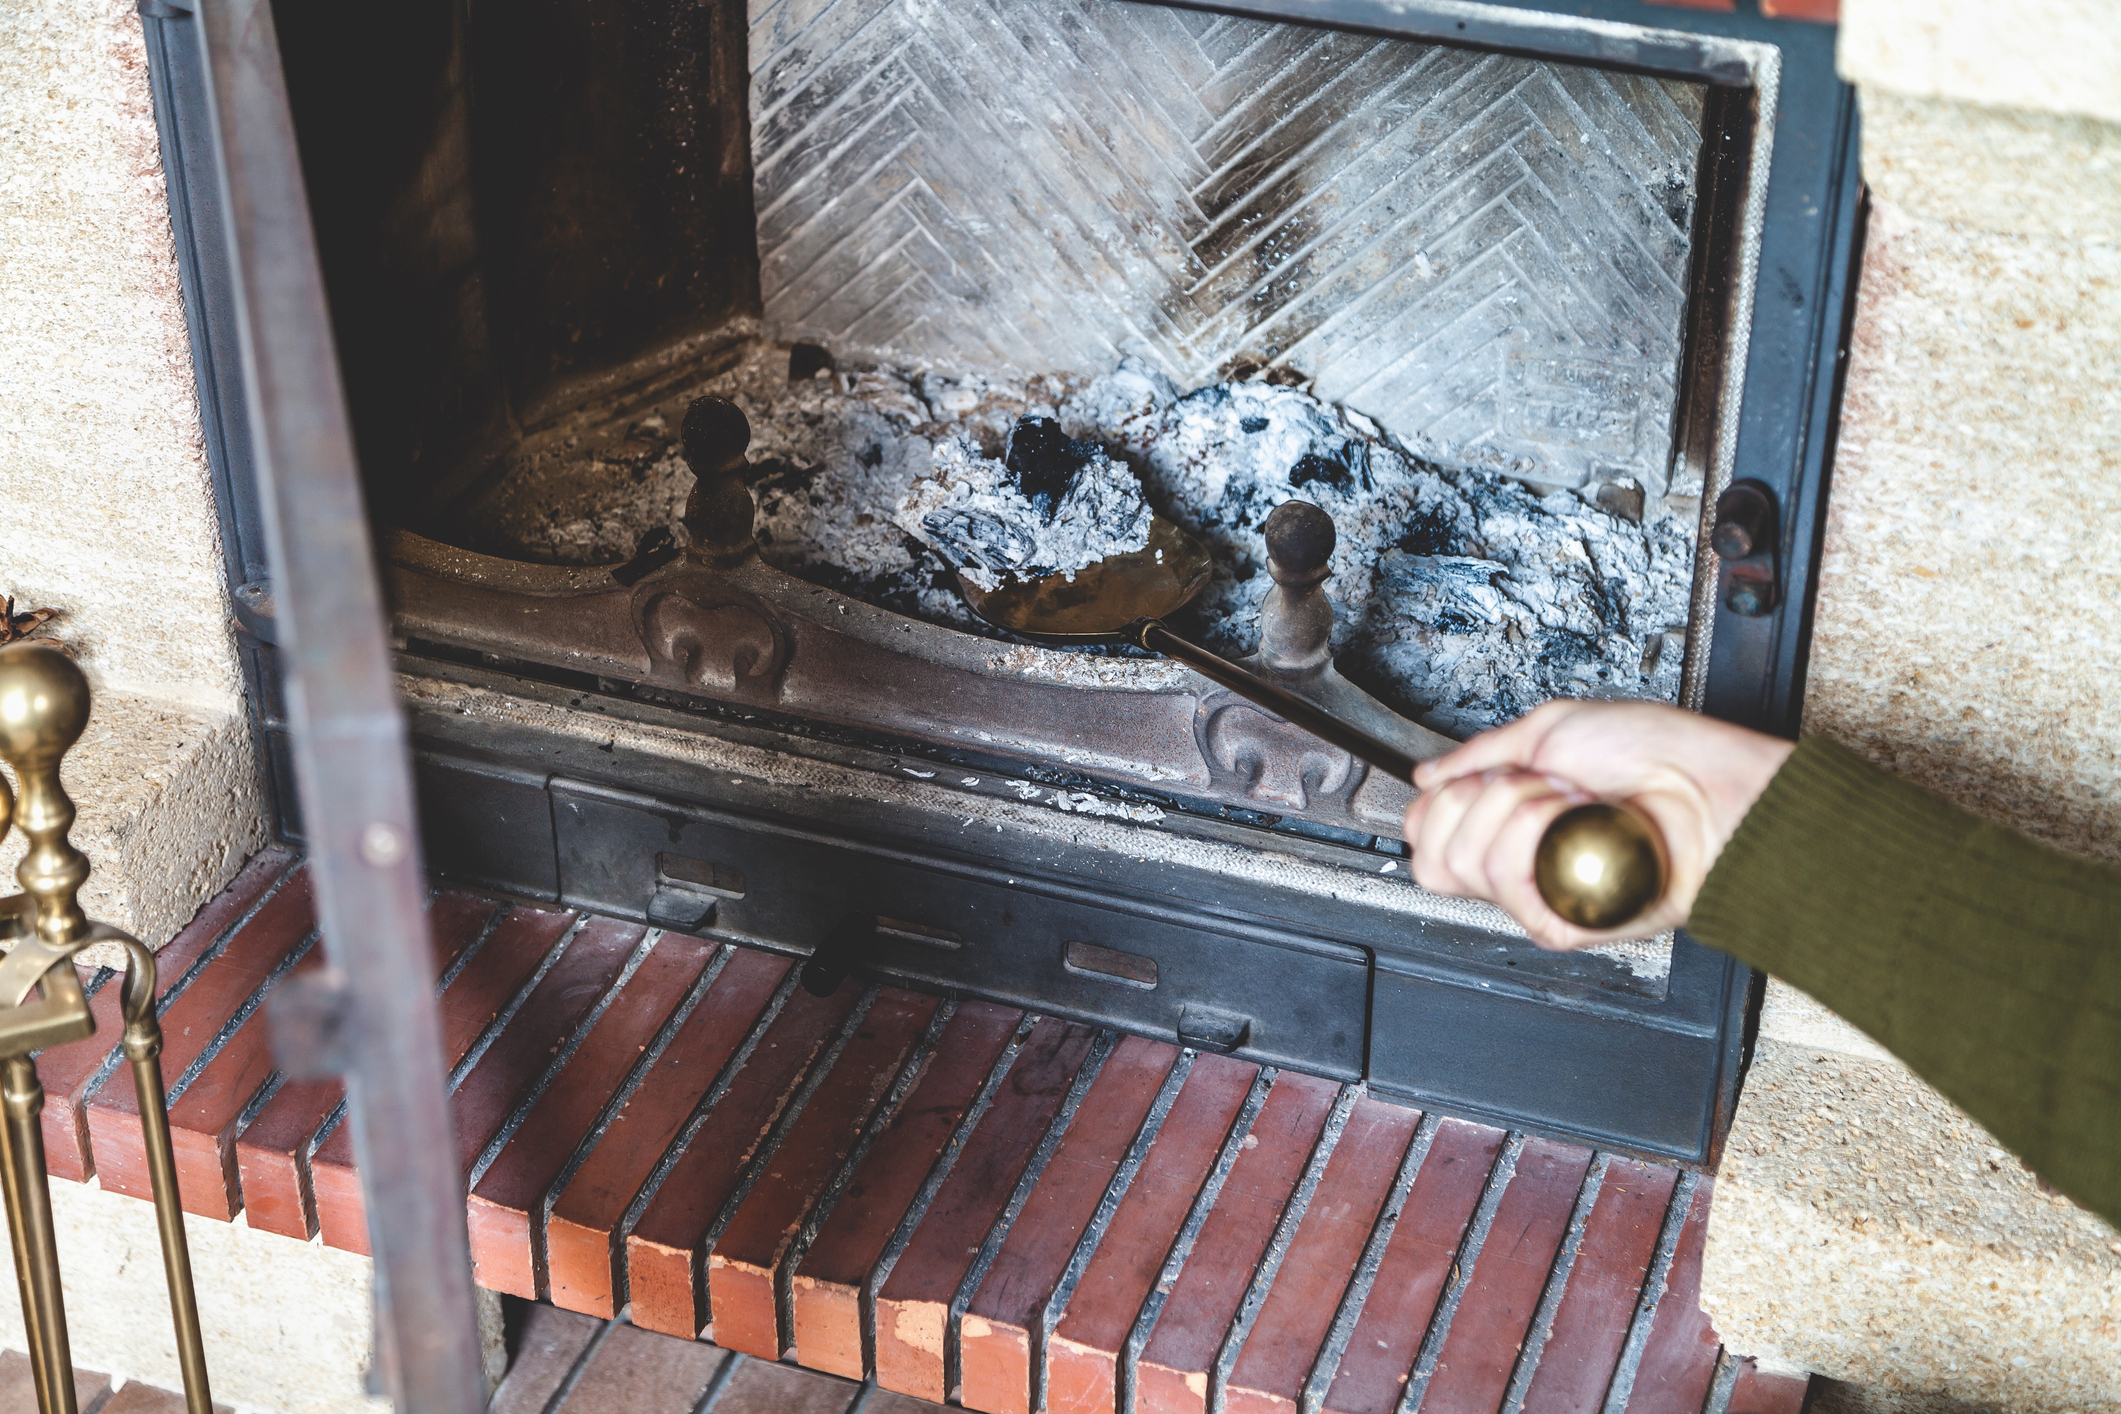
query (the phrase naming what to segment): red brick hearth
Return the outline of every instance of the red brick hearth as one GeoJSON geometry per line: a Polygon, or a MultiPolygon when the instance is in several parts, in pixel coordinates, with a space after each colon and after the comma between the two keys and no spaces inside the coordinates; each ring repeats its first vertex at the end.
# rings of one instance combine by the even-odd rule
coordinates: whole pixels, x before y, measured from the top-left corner
{"type": "MultiPolygon", "coordinates": [[[[883,1390],[1003,1414],[1049,1409],[1165,1411],[1601,1411],[1798,1410],[1805,1384],[1763,1376],[1723,1352],[1696,1299],[1711,1184],[1673,1170],[1412,1109],[1337,1083],[1020,1012],[851,982],[823,1000],[798,988],[790,959],[557,909],[439,891],[432,904],[435,966],[479,1283],[585,1316],[570,1354],[524,1350],[580,1384],[596,1350],[669,1336],[880,1385],[883,1390]]],[[[271,1068],[261,999],[280,976],[322,963],[304,870],[286,855],[262,854],[162,954],[166,1062],[184,1205],[191,1214],[365,1251],[365,1215],[338,1086],[282,1083],[271,1068]]],[[[46,1135],[54,1173],[144,1194],[131,1080],[110,1058],[116,986],[97,991],[100,1036],[43,1054],[46,1135]]],[[[642,1348],[641,1360],[705,1387],[716,1362],[642,1348]]]]}

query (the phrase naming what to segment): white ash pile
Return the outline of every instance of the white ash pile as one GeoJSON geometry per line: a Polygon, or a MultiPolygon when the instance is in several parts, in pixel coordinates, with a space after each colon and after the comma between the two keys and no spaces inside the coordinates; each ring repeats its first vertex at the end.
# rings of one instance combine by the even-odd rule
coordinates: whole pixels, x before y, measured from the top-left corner
{"type": "Polygon", "coordinates": [[[1260,528],[1273,507],[1292,498],[1312,501],[1333,516],[1339,539],[1325,588],[1336,609],[1335,648],[1340,669],[1388,703],[1441,731],[1461,736],[1507,720],[1556,695],[1676,699],[1680,654],[1662,652],[1667,631],[1686,623],[1697,529],[1691,516],[1657,504],[1637,524],[1565,491],[1543,495],[1487,473],[1447,469],[1413,458],[1365,418],[1294,389],[1261,382],[1214,384],[1182,395],[1158,374],[1131,359],[1062,406],[1064,426],[1115,446],[1142,471],[1152,506],[1206,542],[1216,569],[1197,606],[1201,637],[1226,654],[1256,647],[1258,608],[1270,586],[1260,528]]]}
{"type": "Polygon", "coordinates": [[[795,383],[754,366],[743,367],[696,391],[730,397],[744,409],[754,430],[750,454],[756,470],[757,534],[763,558],[781,570],[912,617],[976,633],[995,633],[965,606],[950,563],[902,529],[892,518],[917,481],[936,472],[938,459],[954,465],[1005,460],[1009,432],[1026,411],[1050,416],[1073,389],[1061,379],[1007,380],[880,368],[829,370],[795,383]]]}
{"type": "Polygon", "coordinates": [[[1112,555],[1142,550],[1148,543],[1153,516],[1144,499],[1141,481],[1124,463],[1115,463],[1097,442],[1067,438],[1054,418],[1026,414],[1011,431],[1003,458],[985,458],[970,439],[958,435],[934,446],[930,470],[916,480],[894,511],[894,522],[976,586],[992,592],[1005,581],[1073,574],[1112,555]]]}
{"type": "MultiPolygon", "coordinates": [[[[1110,454],[1082,491],[1099,499],[1100,545],[1129,538],[1135,510],[1123,468],[1140,475],[1140,501],[1203,539],[1217,564],[1213,581],[1179,624],[1221,652],[1241,655],[1255,646],[1257,609],[1270,583],[1259,526],[1282,500],[1308,499],[1332,515],[1340,537],[1326,589],[1336,608],[1335,647],[1342,670],[1392,706],[1452,735],[1468,735],[1558,695],[1676,699],[1681,652],[1663,650],[1686,621],[1696,533],[1692,515],[1653,500],[1638,524],[1565,492],[1545,496],[1485,472],[1446,469],[1414,458],[1365,419],[1294,389],[1261,382],[1219,383],[1184,394],[1135,361],[1087,385],[1059,377],[1012,379],[880,367],[831,369],[791,382],[787,347],[759,343],[730,369],[686,392],[730,397],[750,418],[760,552],[776,568],[900,613],[972,632],[994,634],[963,605],[952,568],[983,535],[966,518],[949,561],[893,521],[921,478],[1006,480],[1009,431],[1028,413],[1110,454]]],[[[574,563],[621,562],[648,531],[674,522],[692,482],[675,449],[675,418],[652,417],[629,427],[623,448],[551,481],[542,509],[492,533],[529,558],[574,563]]],[[[1024,566],[1088,555],[1092,545],[1040,547],[1034,533],[1024,566]]]]}

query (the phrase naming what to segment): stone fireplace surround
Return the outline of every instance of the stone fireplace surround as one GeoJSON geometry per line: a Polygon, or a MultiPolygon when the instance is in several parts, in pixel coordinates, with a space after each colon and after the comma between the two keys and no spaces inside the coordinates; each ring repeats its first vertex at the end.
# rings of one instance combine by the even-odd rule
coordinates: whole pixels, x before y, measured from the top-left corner
{"type": "MultiPolygon", "coordinates": [[[[1981,807],[2075,849],[2110,854],[2117,740],[2090,666],[2113,657],[2089,609],[2113,593],[2095,581],[2065,589],[2062,611],[2041,568],[1984,554],[1986,529],[1954,518],[1964,475],[2026,487],[2013,527],[2066,562],[2117,531],[2111,508],[2082,494],[2111,480],[2121,429],[2111,391],[2078,401],[2052,370],[2110,371],[2118,361],[2113,186],[2078,179],[2113,162],[2117,40],[2110,16],[2061,3],[2011,15],[1868,0],[1849,6],[1841,63],[1865,89],[1866,169],[1877,199],[1821,606],[1808,720],[1981,807]],[[1911,603],[1898,591],[1908,578],[1943,578],[1942,592],[1911,603]],[[1967,173],[2014,184],[2018,200],[1990,202],[1967,173]],[[2012,630],[2010,671],[1995,671],[1998,610],[2012,630]]],[[[191,444],[177,310],[135,25],[128,8],[84,3],[34,5],[12,15],[0,36],[13,180],[9,254],[4,333],[21,390],[0,462],[13,496],[52,508],[8,589],[67,608],[111,726],[123,693],[241,739],[205,471],[169,453],[191,444]],[[69,552],[112,563],[112,531],[157,578],[67,579],[69,552]],[[95,463],[124,496],[82,496],[77,469],[95,463]],[[110,394],[71,402],[93,376],[110,394]],[[202,706],[200,685],[219,681],[222,695],[202,706]]],[[[1712,1230],[1708,1302],[1732,1340],[1771,1350],[1874,1391],[1855,1407],[1891,1407],[1896,1388],[2017,1409],[2099,1408],[2117,1267],[2061,1270],[1997,1231],[1960,1230],[1913,1205],[1865,1209],[1776,1165],[1845,1094],[1828,1131],[1874,1100],[1938,1117],[1872,1145],[1880,1188],[1918,1194],[1932,1154],[1992,1172],[1982,1138],[1863,1042],[1793,997],[1771,997],[1760,1050],[1787,1102],[1742,1104],[1712,1230]],[[1923,1282],[1865,1281],[1844,1301],[1816,1294],[1904,1255],[1927,1273],[1923,1282]],[[2075,1292],[2091,1319],[2028,1299],[2075,1292]],[[2006,1293],[1983,1309],[1973,1290],[2006,1293]]],[[[165,759],[198,793],[95,794],[75,777],[94,827],[188,842],[167,896],[197,902],[240,860],[257,817],[243,755],[186,755],[201,734],[179,726],[165,759]]],[[[276,1240],[232,1228],[225,1301],[327,1288],[349,1293],[337,1317],[316,1306],[302,1319],[363,1321],[357,1271],[320,1287],[315,1266],[260,1266],[276,1240]]],[[[113,783],[162,774],[123,765],[116,749],[148,750],[149,734],[128,728],[88,742],[76,770],[110,761],[113,783]]],[[[1994,1221],[2033,1234],[2044,1200],[2028,1184],[2006,1184],[1994,1221]]],[[[188,906],[170,902],[164,925],[92,896],[90,905],[160,941],[188,906]]],[[[106,875],[146,893],[154,875],[86,838],[106,875]]]]}

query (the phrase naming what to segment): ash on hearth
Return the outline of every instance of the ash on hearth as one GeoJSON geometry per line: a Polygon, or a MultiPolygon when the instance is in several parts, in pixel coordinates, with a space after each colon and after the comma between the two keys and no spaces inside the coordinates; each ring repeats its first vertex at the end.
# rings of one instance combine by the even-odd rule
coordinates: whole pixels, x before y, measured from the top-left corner
{"type": "Polygon", "coordinates": [[[945,439],[934,446],[931,466],[894,509],[893,521],[974,584],[991,592],[1006,580],[1068,575],[1111,556],[1141,550],[1148,544],[1152,517],[1137,476],[1094,441],[1070,439],[1053,418],[1026,414],[1011,431],[1003,458],[982,457],[976,444],[962,436],[945,439]]]}
{"type": "Polygon", "coordinates": [[[1207,543],[1215,562],[1214,577],[1198,604],[1205,640],[1228,653],[1251,651],[1260,604],[1271,585],[1260,528],[1272,508],[1292,498],[1311,501],[1332,515],[1339,537],[1326,587],[1336,611],[1335,646],[1340,669],[1384,701],[1444,731],[1462,736],[1509,719],[1557,695],[1676,699],[1681,655],[1660,653],[1663,634],[1686,623],[1697,530],[1692,507],[1646,506],[1638,521],[1614,513],[1572,491],[1544,493],[1484,472],[1441,467],[1406,452],[1362,415],[1269,382],[1219,383],[1182,394],[1151,370],[1130,359],[1063,408],[1080,432],[1114,442],[1142,471],[1152,504],[1207,543]]]}
{"type": "MultiPolygon", "coordinates": [[[[1442,466],[1415,456],[1362,416],[1266,380],[1222,382],[1184,393],[1133,359],[1090,383],[1058,376],[1017,378],[843,363],[791,382],[787,348],[760,341],[724,372],[686,391],[732,398],[748,416],[761,555],[783,571],[920,620],[994,636],[962,603],[951,564],[892,521],[901,500],[944,459],[1004,459],[1010,431],[1025,414],[1053,421],[1067,438],[1093,442],[1138,476],[1147,505],[1202,538],[1217,566],[1186,627],[1219,652],[1242,655],[1255,647],[1257,610],[1269,585],[1259,527],[1275,504],[1309,500],[1333,516],[1339,537],[1328,585],[1338,666],[1381,700],[1439,730],[1461,736],[1508,719],[1555,695],[1677,699],[1681,653],[1662,651],[1686,624],[1699,508],[1689,501],[1535,490],[1485,471],[1442,466]]],[[[485,547],[563,564],[623,562],[645,532],[676,521],[691,483],[665,418],[650,415],[631,425],[618,446],[515,484],[504,512],[481,515],[470,528],[485,547]]]]}

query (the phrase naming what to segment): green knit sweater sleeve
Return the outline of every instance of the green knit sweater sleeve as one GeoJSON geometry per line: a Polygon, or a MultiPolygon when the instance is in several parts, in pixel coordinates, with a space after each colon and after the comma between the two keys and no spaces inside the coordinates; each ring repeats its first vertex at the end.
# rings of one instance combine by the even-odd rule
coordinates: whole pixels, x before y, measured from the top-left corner
{"type": "Polygon", "coordinates": [[[2121,1222],[2121,869],[2068,856],[1969,814],[1871,765],[1846,749],[1817,737],[1804,739],[1742,822],[1699,893],[1688,928],[1695,937],[1804,990],[1871,1035],[1987,1127],[2052,1184],[2111,1221],[2121,1222]]]}

